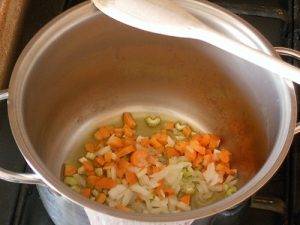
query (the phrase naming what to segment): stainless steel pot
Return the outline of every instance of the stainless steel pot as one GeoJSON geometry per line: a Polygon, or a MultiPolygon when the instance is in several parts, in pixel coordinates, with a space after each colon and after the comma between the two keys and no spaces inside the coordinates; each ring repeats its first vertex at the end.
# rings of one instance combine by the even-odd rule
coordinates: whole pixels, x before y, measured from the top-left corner
{"type": "MultiPolygon", "coordinates": [[[[208,45],[198,41],[161,36],[133,29],[110,19],[99,12],[89,3],[84,3],[64,13],[45,26],[31,41],[24,50],[15,66],[8,90],[0,92],[0,100],[8,99],[8,110],[11,129],[21,152],[35,174],[18,174],[0,168],[0,179],[15,182],[37,184],[43,202],[54,222],[59,225],[94,224],[100,219],[102,224],[169,223],[188,224],[195,219],[202,218],[202,224],[208,223],[213,215],[238,204],[251,196],[271,178],[283,161],[287,153],[294,135],[300,129],[296,126],[296,101],[293,83],[277,78],[268,72],[208,45]],[[103,121],[110,116],[125,111],[154,111],[177,115],[206,131],[216,133],[224,137],[225,145],[232,149],[234,156],[234,166],[240,170],[240,190],[230,197],[196,210],[168,215],[145,215],[121,212],[85,199],[64,185],[60,179],[60,172],[63,161],[69,152],[81,145],[83,139],[103,121]]],[[[238,17],[223,9],[205,1],[178,0],[177,2],[208,24],[226,35],[278,57],[276,51],[255,29],[238,17]]],[[[299,53],[280,48],[278,52],[299,57],[299,53]]]]}

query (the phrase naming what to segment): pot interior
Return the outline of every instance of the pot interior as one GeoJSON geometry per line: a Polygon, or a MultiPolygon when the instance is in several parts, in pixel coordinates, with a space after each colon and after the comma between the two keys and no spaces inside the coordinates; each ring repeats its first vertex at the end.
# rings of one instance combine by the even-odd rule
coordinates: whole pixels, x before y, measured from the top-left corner
{"type": "MultiPolygon", "coordinates": [[[[27,134],[38,156],[51,172],[59,179],[62,164],[71,151],[79,148],[88,135],[101,125],[101,122],[112,116],[120,114],[125,111],[141,111],[171,114],[189,122],[196,127],[206,132],[210,132],[222,136],[223,146],[228,147],[233,153],[233,166],[239,170],[241,187],[248,182],[261,168],[272,152],[281,128],[283,100],[281,96],[284,91],[283,84],[265,71],[199,41],[156,35],[131,28],[121,24],[99,13],[92,11],[89,16],[77,20],[65,29],[48,31],[48,40],[41,35],[40,47],[30,60],[30,64],[23,73],[27,79],[22,90],[22,112],[27,134]]],[[[218,26],[219,31],[229,36],[237,38],[237,33],[232,33],[218,26]]]]}

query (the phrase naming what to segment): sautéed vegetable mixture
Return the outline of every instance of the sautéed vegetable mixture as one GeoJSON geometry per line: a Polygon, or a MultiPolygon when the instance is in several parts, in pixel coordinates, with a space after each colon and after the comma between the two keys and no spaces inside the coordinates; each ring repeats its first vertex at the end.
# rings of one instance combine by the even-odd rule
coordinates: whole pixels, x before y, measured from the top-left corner
{"type": "Polygon", "coordinates": [[[217,135],[197,133],[188,125],[180,122],[164,121],[158,116],[148,116],[142,121],[152,132],[150,136],[138,132],[138,125],[131,113],[125,112],[122,117],[123,123],[122,127],[110,126],[100,127],[94,134],[93,140],[86,143],[82,154],[77,163],[65,163],[63,171],[64,183],[83,196],[99,203],[125,211],[131,211],[143,213],[166,213],[190,210],[204,205],[217,198],[222,198],[236,192],[237,176],[237,170],[231,168],[230,163],[232,155],[229,150],[220,147],[220,139],[217,135]]]}

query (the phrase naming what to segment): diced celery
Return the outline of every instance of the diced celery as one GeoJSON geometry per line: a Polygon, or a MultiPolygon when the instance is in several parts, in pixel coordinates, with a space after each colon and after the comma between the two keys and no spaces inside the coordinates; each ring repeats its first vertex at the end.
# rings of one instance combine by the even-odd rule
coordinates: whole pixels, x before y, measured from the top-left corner
{"type": "Polygon", "coordinates": [[[152,116],[148,116],[150,117],[146,117],[145,120],[146,124],[150,127],[155,127],[159,125],[161,121],[160,117],[152,116]]]}
{"type": "Polygon", "coordinates": [[[227,189],[226,194],[228,196],[229,196],[233,194],[237,191],[237,188],[235,186],[231,186],[231,187],[227,189]]]}
{"type": "Polygon", "coordinates": [[[101,168],[97,168],[96,167],[95,172],[97,176],[102,176],[103,174],[103,169],[101,168]]]}
{"type": "Polygon", "coordinates": [[[180,131],[181,131],[187,126],[185,124],[181,124],[180,122],[176,122],[175,124],[175,128],[180,131]]]}
{"type": "Polygon", "coordinates": [[[91,152],[87,152],[86,154],[86,158],[92,160],[94,160],[96,156],[96,154],[91,152]]]}
{"type": "Polygon", "coordinates": [[[78,184],[76,179],[73,177],[65,177],[64,182],[66,184],[70,186],[74,186],[78,184]]]}
{"type": "Polygon", "coordinates": [[[76,186],[72,186],[71,188],[78,193],[80,193],[81,189],[78,185],[74,185],[76,186]]]}
{"type": "Polygon", "coordinates": [[[85,170],[83,166],[82,166],[78,168],[78,174],[82,175],[85,174],[85,170]]]}
{"type": "Polygon", "coordinates": [[[92,195],[96,197],[99,195],[99,191],[95,189],[92,190],[92,195]]]}

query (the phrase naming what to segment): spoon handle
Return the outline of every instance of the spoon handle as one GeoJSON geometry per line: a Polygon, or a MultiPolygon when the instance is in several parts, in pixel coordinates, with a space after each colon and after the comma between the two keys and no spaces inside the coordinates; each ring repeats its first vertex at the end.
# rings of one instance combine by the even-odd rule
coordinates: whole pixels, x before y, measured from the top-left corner
{"type": "Polygon", "coordinates": [[[190,33],[190,38],[192,38],[200,40],[210,44],[236,56],[272,72],[280,77],[285,78],[294,82],[300,85],[300,69],[287,63],[280,59],[253,48],[220,34],[216,32],[211,30],[207,30],[203,31],[199,28],[195,28],[190,33]]]}

